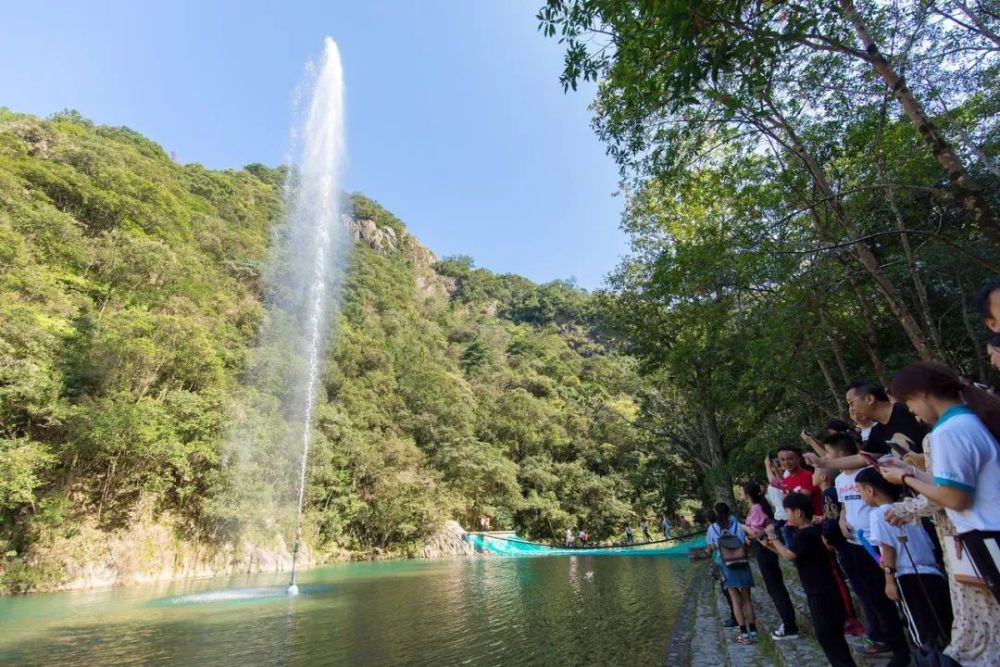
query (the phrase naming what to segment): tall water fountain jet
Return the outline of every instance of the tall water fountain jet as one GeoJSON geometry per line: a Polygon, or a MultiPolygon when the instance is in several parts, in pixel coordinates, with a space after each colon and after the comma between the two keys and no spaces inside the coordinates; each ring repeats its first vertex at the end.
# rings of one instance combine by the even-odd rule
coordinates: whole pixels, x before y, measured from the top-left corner
{"type": "Polygon", "coordinates": [[[286,396],[286,412],[300,415],[301,439],[291,576],[288,593],[297,595],[296,571],[301,544],[301,525],[313,420],[322,360],[330,324],[329,312],[336,301],[332,293],[337,259],[346,235],[341,216],[338,180],[344,153],[344,91],[342,65],[337,44],[326,36],[322,60],[312,73],[314,77],[305,118],[296,139],[302,150],[290,173],[287,194],[288,213],[279,243],[276,269],[273,273],[268,308],[279,310],[289,328],[285,331],[299,339],[292,342],[294,351],[287,377],[293,381],[300,377],[301,385],[289,387],[286,396]]]}

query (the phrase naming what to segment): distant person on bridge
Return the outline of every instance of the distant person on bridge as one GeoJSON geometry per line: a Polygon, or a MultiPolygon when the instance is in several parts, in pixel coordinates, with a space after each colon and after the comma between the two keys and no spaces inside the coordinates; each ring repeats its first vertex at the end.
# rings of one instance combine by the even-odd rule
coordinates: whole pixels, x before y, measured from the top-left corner
{"type": "Polygon", "coordinates": [[[640,527],[642,531],[644,540],[646,542],[651,542],[651,536],[649,532],[649,526],[648,522],[645,518],[640,522],[640,527]]]}
{"type": "Polygon", "coordinates": [[[570,548],[574,546],[574,534],[572,528],[567,528],[565,538],[565,547],[570,548]]]}
{"type": "Polygon", "coordinates": [[[625,530],[625,535],[626,545],[632,545],[634,542],[634,535],[632,529],[630,525],[626,525],[625,530]]]}
{"type": "Polygon", "coordinates": [[[670,539],[672,526],[666,515],[664,515],[661,522],[661,526],[665,540],[670,539]]]}

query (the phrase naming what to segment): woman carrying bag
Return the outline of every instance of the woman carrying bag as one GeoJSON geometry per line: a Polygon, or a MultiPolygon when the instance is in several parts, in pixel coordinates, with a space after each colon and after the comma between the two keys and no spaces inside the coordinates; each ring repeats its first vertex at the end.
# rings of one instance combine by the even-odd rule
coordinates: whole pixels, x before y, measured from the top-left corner
{"type": "Polygon", "coordinates": [[[754,585],[752,575],[747,557],[746,536],[740,523],[732,516],[728,505],[720,502],[715,505],[716,522],[710,525],[706,537],[709,550],[724,576],[724,585],[732,602],[733,610],[740,627],[740,632],[736,641],[743,644],[756,644],[757,632],[751,596],[751,589],[754,585]]]}
{"type": "Polygon", "coordinates": [[[744,531],[751,542],[751,551],[757,561],[759,569],[767,591],[783,624],[772,633],[772,640],[798,639],[798,632],[795,609],[784,583],[778,556],[771,551],[761,546],[756,540],[766,534],[768,526],[776,525],[774,518],[774,510],[758,484],[751,482],[743,485],[743,492],[750,505],[750,510],[743,525],[744,531]]]}
{"type": "Polygon", "coordinates": [[[902,401],[920,419],[933,427],[925,447],[927,473],[896,460],[885,460],[880,471],[890,482],[901,485],[920,495],[895,504],[885,518],[897,525],[910,522],[924,516],[935,516],[938,535],[945,551],[954,617],[950,644],[944,652],[965,667],[996,667],[1000,661],[1000,576],[994,554],[1000,544],[1000,400],[977,388],[964,385],[950,368],[931,362],[915,362],[894,376],[890,392],[898,401],[902,401]]]}

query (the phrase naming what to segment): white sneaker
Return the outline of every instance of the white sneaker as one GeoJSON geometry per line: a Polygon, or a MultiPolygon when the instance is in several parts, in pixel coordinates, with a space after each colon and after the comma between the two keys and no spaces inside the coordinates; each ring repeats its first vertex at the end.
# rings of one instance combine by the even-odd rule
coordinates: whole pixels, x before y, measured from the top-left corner
{"type": "Polygon", "coordinates": [[[791,639],[796,639],[800,636],[796,633],[786,633],[784,624],[781,624],[778,629],[771,633],[771,638],[776,641],[791,639]]]}

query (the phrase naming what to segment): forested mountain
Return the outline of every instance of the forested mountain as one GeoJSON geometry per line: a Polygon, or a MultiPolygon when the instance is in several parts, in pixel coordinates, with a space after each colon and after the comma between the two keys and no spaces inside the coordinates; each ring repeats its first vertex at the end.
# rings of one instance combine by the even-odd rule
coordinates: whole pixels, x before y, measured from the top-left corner
{"type": "MultiPolygon", "coordinates": [[[[70,111],[45,120],[0,109],[0,549],[5,587],[20,590],[60,583],[68,560],[100,558],[92,542],[109,533],[124,534],[149,524],[167,526],[176,540],[207,545],[238,541],[248,530],[282,532],[281,524],[246,526],[255,513],[225,494],[238,470],[231,464],[231,423],[241,418],[238,405],[262,320],[262,273],[272,232],[281,219],[283,170],[257,165],[222,172],[173,161],[160,146],[128,129],[99,126],[70,111]]],[[[310,462],[306,538],[316,554],[411,552],[449,518],[473,526],[484,513],[498,526],[547,539],[571,526],[587,527],[596,538],[617,534],[639,512],[673,511],[693,480],[636,420],[646,387],[633,359],[618,352],[603,331],[596,298],[562,281],[539,286],[517,276],[493,274],[464,257],[437,261],[393,215],[362,195],[351,196],[351,223],[356,239],[324,376],[325,397],[318,409],[316,443],[310,462]]]]}

